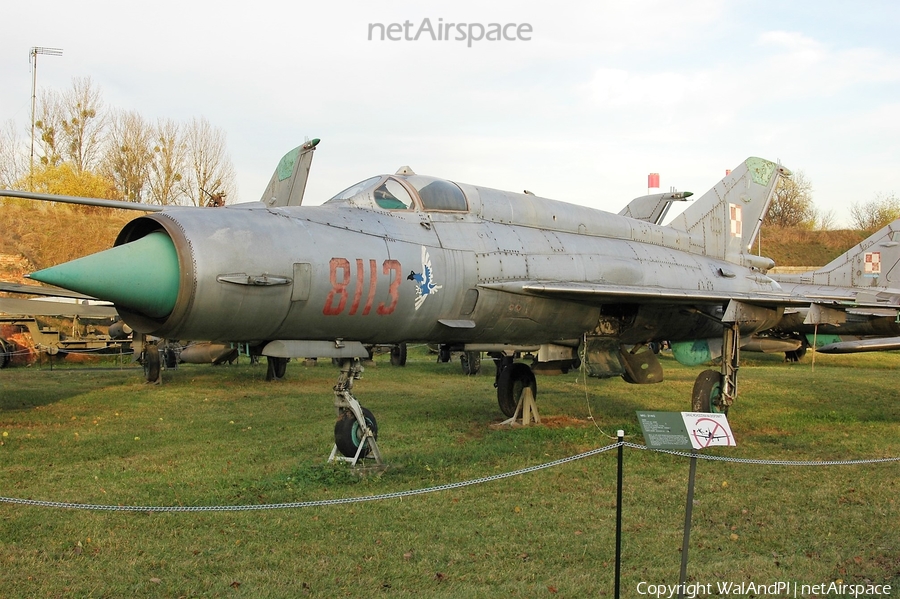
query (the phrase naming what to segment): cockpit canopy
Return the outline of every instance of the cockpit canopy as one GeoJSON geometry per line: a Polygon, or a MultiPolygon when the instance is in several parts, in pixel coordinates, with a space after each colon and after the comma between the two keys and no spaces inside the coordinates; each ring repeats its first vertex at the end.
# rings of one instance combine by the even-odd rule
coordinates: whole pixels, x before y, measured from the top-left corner
{"type": "Polygon", "coordinates": [[[344,190],[325,203],[348,201],[359,206],[369,206],[386,210],[412,210],[464,212],[468,210],[468,203],[465,194],[454,182],[421,175],[387,175],[366,179],[344,190]]]}

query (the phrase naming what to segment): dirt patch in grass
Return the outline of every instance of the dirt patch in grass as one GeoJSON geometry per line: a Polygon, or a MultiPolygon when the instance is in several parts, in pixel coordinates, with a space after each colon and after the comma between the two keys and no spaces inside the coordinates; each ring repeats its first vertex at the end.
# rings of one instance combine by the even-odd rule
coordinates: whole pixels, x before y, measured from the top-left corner
{"type": "Polygon", "coordinates": [[[541,425],[552,429],[572,427],[576,428],[592,426],[595,424],[589,420],[576,418],[562,415],[564,416],[541,416],[541,425]]]}

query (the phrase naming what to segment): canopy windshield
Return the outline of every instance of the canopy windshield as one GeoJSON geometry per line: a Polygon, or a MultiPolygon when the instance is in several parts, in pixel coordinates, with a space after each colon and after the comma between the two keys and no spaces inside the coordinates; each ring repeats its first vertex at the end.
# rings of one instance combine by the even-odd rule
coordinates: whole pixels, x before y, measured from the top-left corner
{"type": "Polygon", "coordinates": [[[465,195],[457,185],[449,181],[420,175],[405,176],[405,180],[415,188],[421,200],[425,210],[434,211],[466,211],[468,207],[465,195]]]}
{"type": "Polygon", "coordinates": [[[449,181],[425,176],[412,175],[408,176],[380,176],[367,179],[347,188],[330,199],[326,203],[351,201],[358,206],[371,205],[388,210],[415,210],[419,207],[427,211],[468,211],[468,205],[465,195],[457,185],[449,181]]]}

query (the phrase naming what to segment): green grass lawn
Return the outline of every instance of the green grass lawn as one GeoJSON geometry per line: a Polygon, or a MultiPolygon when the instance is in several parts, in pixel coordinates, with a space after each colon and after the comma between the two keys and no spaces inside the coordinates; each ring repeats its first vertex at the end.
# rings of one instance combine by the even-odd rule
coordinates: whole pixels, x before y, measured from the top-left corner
{"type": "MultiPolygon", "coordinates": [[[[618,380],[585,380],[578,374],[538,377],[538,405],[545,425],[508,430],[490,427],[502,419],[496,403],[491,362],[478,377],[463,376],[458,361],[441,365],[422,348],[415,348],[405,368],[391,367],[385,355],[358,380],[353,392],[378,418],[380,448],[390,469],[363,478],[325,462],[333,442],[332,390],[338,371],[323,359],[315,368],[291,361],[285,381],[266,383],[264,366],[184,366],[164,373],[162,386],[143,385],[140,369],[11,368],[0,371],[0,496],[85,504],[136,506],[241,506],[373,496],[474,479],[540,464],[614,443],[616,429],[625,429],[628,441],[642,443],[636,410],[680,411],[689,409],[689,393],[700,368],[684,368],[664,356],[666,383],[637,387],[618,380]]],[[[363,597],[613,597],[617,451],[610,452],[511,478],[422,495],[340,505],[272,510],[168,513],[92,511],[0,504],[0,597],[363,597]]],[[[900,463],[804,468],[699,461],[688,580],[715,586],[719,582],[893,584],[892,596],[900,596],[900,463]]],[[[743,354],[738,398],[728,417],[739,447],[711,450],[718,455],[751,459],[844,460],[900,456],[900,354],[818,355],[815,363],[785,364],[778,357],[743,354]]],[[[656,452],[625,449],[622,597],[638,597],[639,582],[675,585],[678,581],[689,460],[656,452]]]]}

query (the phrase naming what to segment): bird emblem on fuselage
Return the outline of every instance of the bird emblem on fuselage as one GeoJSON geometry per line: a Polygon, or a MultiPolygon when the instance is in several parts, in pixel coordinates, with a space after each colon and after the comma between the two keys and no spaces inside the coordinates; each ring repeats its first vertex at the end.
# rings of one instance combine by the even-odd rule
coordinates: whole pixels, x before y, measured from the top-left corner
{"type": "Polygon", "coordinates": [[[430,256],[426,248],[422,245],[422,273],[417,273],[412,270],[406,279],[416,282],[416,292],[415,309],[418,310],[424,302],[427,297],[441,289],[443,285],[438,285],[434,284],[433,271],[430,256]]]}

